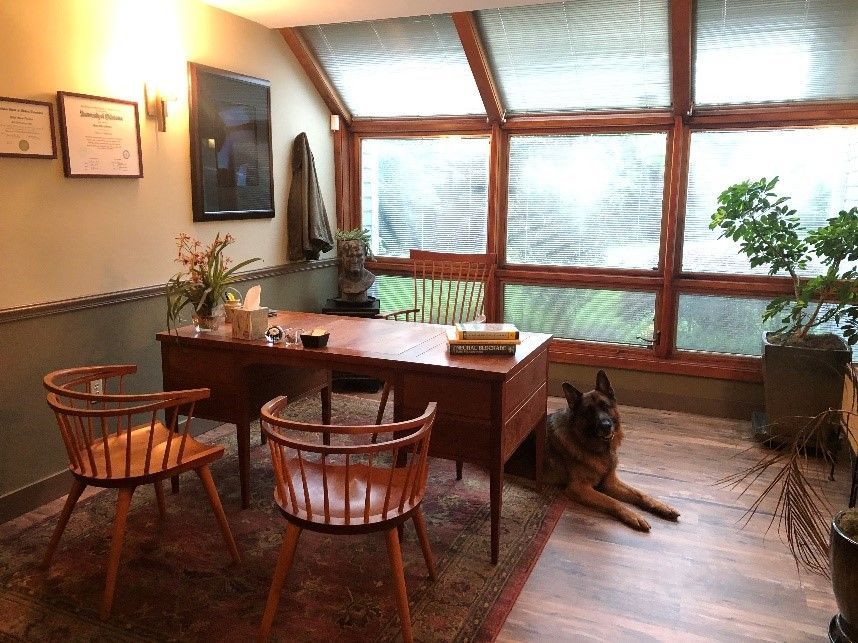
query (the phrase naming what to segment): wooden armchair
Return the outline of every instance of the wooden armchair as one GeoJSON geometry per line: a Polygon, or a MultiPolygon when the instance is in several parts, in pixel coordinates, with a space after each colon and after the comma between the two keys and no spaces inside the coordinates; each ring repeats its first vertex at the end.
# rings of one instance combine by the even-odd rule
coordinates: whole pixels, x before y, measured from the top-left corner
{"type": "Polygon", "coordinates": [[[276,566],[260,629],[260,638],[264,641],[269,636],[282,589],[292,562],[298,539],[303,529],[325,533],[346,535],[380,531],[386,532],[388,553],[394,578],[396,600],[405,642],[412,642],[411,623],[397,528],[410,518],[414,522],[430,577],[435,579],[435,567],[426,532],[421,506],[428,474],[428,447],[437,405],[430,403],[424,413],[415,419],[386,425],[352,426],[305,424],[284,419],[279,416],[286,405],[286,397],[278,397],[262,407],[262,427],[268,438],[275,478],[274,500],[288,523],[276,566]],[[369,444],[369,436],[378,433],[393,435],[390,440],[369,444]],[[324,436],[329,434],[332,444],[325,444],[324,436]]]}
{"type": "MultiPolygon", "coordinates": [[[[412,249],[409,256],[412,261],[413,307],[382,313],[381,318],[448,325],[474,321],[485,321],[485,305],[486,291],[493,282],[497,259],[494,253],[479,254],[449,253],[412,249]]],[[[381,424],[391,388],[390,382],[384,382],[376,423],[381,424]]],[[[459,481],[462,476],[462,462],[456,462],[456,476],[459,481]]]]}
{"type": "Polygon", "coordinates": [[[125,378],[137,371],[134,365],[80,367],[55,371],[45,376],[44,385],[47,390],[47,402],[54,412],[69,459],[73,482],[42,563],[45,568],[49,566],[63,532],[76,503],[86,486],[118,488],[119,492],[112,534],[105,589],[100,614],[106,620],[111,610],[129,506],[136,486],[154,484],[159,512],[163,518],[166,512],[162,481],[192,468],[202,481],[233,560],[239,563],[240,557],[209,469],[209,463],[222,457],[225,448],[199,443],[190,434],[195,402],[209,397],[208,388],[133,395],[125,392],[125,378]],[[187,418],[181,432],[177,432],[176,419],[180,413],[187,418]],[[166,426],[157,418],[164,410],[172,425],[166,426]]]}

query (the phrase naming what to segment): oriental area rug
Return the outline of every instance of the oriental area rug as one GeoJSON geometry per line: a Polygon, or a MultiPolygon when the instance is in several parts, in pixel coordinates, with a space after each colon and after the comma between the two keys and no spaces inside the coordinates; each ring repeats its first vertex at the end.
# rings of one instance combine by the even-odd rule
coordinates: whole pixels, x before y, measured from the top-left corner
{"type": "MultiPolygon", "coordinates": [[[[226,456],[212,465],[212,471],[243,560],[232,564],[201,484],[193,473],[182,475],[180,493],[167,495],[168,517],[159,520],[152,485],[138,488],[132,501],[112,614],[106,623],[98,619],[116,497],[115,490],[102,491],[77,503],[49,572],[38,569],[57,517],[29,526],[0,542],[0,640],[57,641],[243,641],[255,639],[286,523],[272,501],[273,477],[268,448],[259,445],[257,424],[252,451],[252,507],[241,511],[234,425],[222,425],[198,438],[227,445],[226,456]]],[[[422,641],[490,641],[496,636],[562,512],[565,501],[551,489],[538,494],[527,481],[508,477],[503,492],[500,558],[496,567],[489,563],[490,514],[487,473],[466,465],[464,479],[456,482],[453,462],[432,459],[423,507],[430,541],[437,563],[438,579],[430,582],[412,522],[406,523],[402,551],[415,640],[422,641]]],[[[282,595],[271,639],[277,641],[395,641],[401,639],[384,536],[380,533],[355,536],[334,536],[303,531],[282,595]]],[[[346,395],[334,395],[333,423],[359,424],[373,421],[378,402],[346,395]]],[[[318,398],[290,405],[289,418],[318,422],[318,398]]]]}

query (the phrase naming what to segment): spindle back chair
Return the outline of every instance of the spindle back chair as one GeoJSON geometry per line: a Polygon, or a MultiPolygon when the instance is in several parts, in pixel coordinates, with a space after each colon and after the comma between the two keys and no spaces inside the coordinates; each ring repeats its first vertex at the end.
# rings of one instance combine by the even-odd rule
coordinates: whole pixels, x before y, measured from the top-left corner
{"type": "MultiPolygon", "coordinates": [[[[450,325],[460,323],[486,320],[485,303],[488,289],[493,285],[498,255],[491,253],[450,253],[410,249],[412,268],[413,307],[387,312],[379,316],[388,319],[450,325]]],[[[391,389],[391,383],[385,380],[375,423],[381,424],[391,389]]],[[[462,479],[462,461],[456,461],[456,480],[462,479]]]]}
{"type": "Polygon", "coordinates": [[[268,439],[275,478],[274,500],[288,523],[260,628],[260,636],[264,641],[269,635],[284,581],[291,565],[298,538],[303,529],[326,533],[347,535],[378,531],[386,531],[388,551],[394,577],[397,603],[404,640],[411,641],[411,627],[397,527],[409,519],[413,519],[430,576],[435,577],[434,562],[426,533],[421,506],[428,473],[428,448],[436,411],[436,403],[430,403],[422,415],[411,420],[383,425],[348,426],[294,422],[280,416],[288,401],[280,396],[263,406],[261,413],[263,431],[268,439]],[[372,434],[392,435],[383,441],[370,442],[372,434]]]}
{"type": "Polygon", "coordinates": [[[223,456],[223,446],[203,444],[190,435],[195,403],[209,396],[209,389],[200,389],[140,394],[131,394],[126,391],[127,378],[137,370],[135,365],[111,365],[73,368],[54,371],[45,376],[43,382],[47,392],[47,402],[53,411],[69,458],[69,469],[73,476],[72,486],[42,563],[45,568],[49,566],[72,511],[83,490],[89,485],[119,489],[101,618],[106,619],[111,610],[127,515],[133,493],[138,485],[154,484],[159,514],[166,516],[166,504],[161,483],[163,479],[193,469],[201,479],[232,557],[237,562],[240,558],[209,469],[209,463],[223,456]],[[169,427],[159,420],[162,411],[169,420],[169,427]],[[177,426],[180,414],[186,418],[181,429],[177,426]]]}
{"type": "Polygon", "coordinates": [[[451,325],[455,323],[484,320],[486,293],[493,281],[496,267],[496,255],[492,253],[449,253],[411,249],[410,254],[412,277],[413,307],[387,312],[380,315],[388,319],[451,325]]]}

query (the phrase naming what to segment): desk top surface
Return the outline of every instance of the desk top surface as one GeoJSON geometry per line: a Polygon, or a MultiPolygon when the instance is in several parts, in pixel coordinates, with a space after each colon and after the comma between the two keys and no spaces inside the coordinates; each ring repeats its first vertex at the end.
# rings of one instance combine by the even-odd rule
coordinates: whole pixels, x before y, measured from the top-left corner
{"type": "MultiPolygon", "coordinates": [[[[269,318],[269,325],[278,325],[284,328],[302,328],[307,332],[320,326],[331,332],[327,347],[319,349],[305,349],[300,345],[272,344],[265,340],[248,341],[232,338],[230,324],[224,324],[215,332],[197,333],[192,325],[177,329],[181,344],[196,347],[238,352],[263,358],[267,356],[276,361],[284,360],[312,364],[339,364],[376,362],[379,366],[391,366],[396,364],[421,365],[427,370],[454,370],[507,377],[532,355],[547,347],[552,335],[537,333],[522,333],[515,356],[487,355],[450,355],[447,349],[446,326],[379,319],[366,319],[313,313],[281,311],[274,317],[269,318]],[[274,351],[289,351],[288,355],[274,351]]],[[[176,336],[165,331],[157,334],[156,338],[162,342],[176,342],[176,336]]]]}

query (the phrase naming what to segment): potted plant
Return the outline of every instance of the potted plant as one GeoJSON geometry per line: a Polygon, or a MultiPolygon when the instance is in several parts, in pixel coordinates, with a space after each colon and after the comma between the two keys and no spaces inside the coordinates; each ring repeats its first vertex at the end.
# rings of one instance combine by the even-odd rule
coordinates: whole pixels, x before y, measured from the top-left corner
{"type": "Polygon", "coordinates": [[[799,216],[788,204],[789,197],[778,196],[773,190],[779,180],[777,176],[771,180],[744,181],[728,188],[718,197],[719,209],[712,215],[710,229],[721,228],[721,236],[736,240],[753,267],[768,266],[768,275],[788,273],[792,286],[790,294],[774,298],[766,307],[762,321],[775,321],[780,327],[764,334],[763,361],[764,393],[768,435],[782,443],[790,442],[807,417],[839,406],[845,369],[851,361],[851,347],[858,339],[858,270],[854,267],[858,256],[858,207],[841,211],[824,225],[801,235],[799,216]],[[815,334],[813,330],[832,323],[839,326],[846,341],[831,333],[815,334]],[[818,276],[806,278],[801,275],[814,260],[824,269],[818,276]]]}
{"type": "Polygon", "coordinates": [[[230,233],[222,237],[218,234],[210,245],[206,246],[182,232],[176,239],[178,251],[175,261],[183,266],[184,270],[174,275],[166,284],[168,329],[175,328],[181,311],[188,305],[193,306],[193,321],[199,333],[217,329],[220,317],[214,311],[227,297],[237,279],[235,272],[260,258],[252,258],[233,265],[232,259],[224,254],[225,248],[234,242],[234,238],[230,233]]]}
{"type": "Polygon", "coordinates": [[[836,514],[831,525],[830,555],[832,582],[836,600],[840,613],[832,618],[829,630],[830,641],[858,641],[858,509],[853,508],[836,514]]]}

